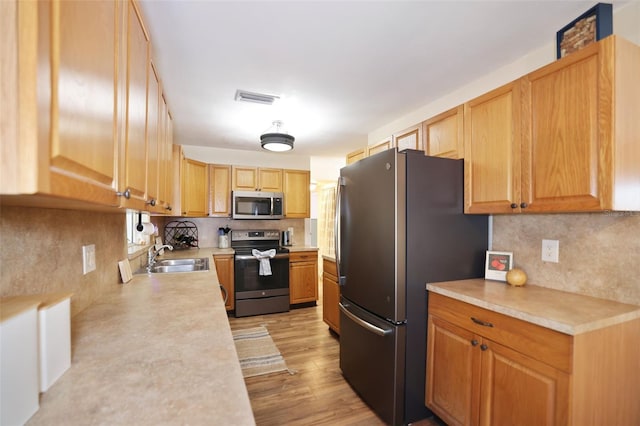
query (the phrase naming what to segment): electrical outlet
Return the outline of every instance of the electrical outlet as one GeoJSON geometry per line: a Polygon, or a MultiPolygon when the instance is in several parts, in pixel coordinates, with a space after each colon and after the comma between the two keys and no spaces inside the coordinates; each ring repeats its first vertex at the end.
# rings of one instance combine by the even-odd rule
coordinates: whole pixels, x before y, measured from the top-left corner
{"type": "Polygon", "coordinates": [[[95,252],[95,244],[90,244],[92,245],[87,245],[82,247],[83,261],[83,274],[86,274],[96,269],[95,252]]]}
{"type": "Polygon", "coordinates": [[[557,263],[559,262],[559,240],[549,240],[543,239],[542,242],[542,256],[541,254],[542,261],[557,263]]]}

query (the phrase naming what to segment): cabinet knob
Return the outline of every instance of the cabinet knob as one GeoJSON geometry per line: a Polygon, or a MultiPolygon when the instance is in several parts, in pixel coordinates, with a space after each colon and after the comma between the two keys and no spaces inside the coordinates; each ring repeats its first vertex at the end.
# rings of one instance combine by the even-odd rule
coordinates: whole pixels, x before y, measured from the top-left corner
{"type": "Polygon", "coordinates": [[[169,205],[165,207],[167,211],[168,210],[171,211],[172,209],[173,208],[169,205]]]}
{"type": "Polygon", "coordinates": [[[482,351],[486,351],[488,348],[489,347],[485,344],[482,344],[480,347],[482,351]]]}
{"type": "Polygon", "coordinates": [[[156,200],[154,199],[152,199],[148,201],[145,203],[152,206],[154,206],[156,205],[156,200]]]}
{"type": "Polygon", "coordinates": [[[521,208],[527,208],[528,206],[529,205],[525,202],[522,202],[520,205],[521,208]]]}
{"type": "Polygon", "coordinates": [[[513,203],[509,206],[513,209],[515,209],[519,206],[515,203],[513,203]]]}
{"type": "Polygon", "coordinates": [[[121,192],[116,192],[116,195],[119,196],[123,196],[127,199],[129,199],[131,195],[130,189],[128,187],[125,191],[121,192]]]}
{"type": "Polygon", "coordinates": [[[470,341],[471,345],[475,347],[476,346],[477,346],[479,342],[478,341],[474,339],[475,340],[472,340],[470,341]]]}

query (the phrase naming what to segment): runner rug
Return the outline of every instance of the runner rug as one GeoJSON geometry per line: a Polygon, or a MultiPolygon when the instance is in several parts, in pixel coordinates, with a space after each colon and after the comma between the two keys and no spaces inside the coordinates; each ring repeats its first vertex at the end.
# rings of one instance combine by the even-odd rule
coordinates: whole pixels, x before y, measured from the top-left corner
{"type": "Polygon", "coordinates": [[[254,328],[232,331],[233,336],[236,349],[244,378],[250,377],[288,370],[285,362],[282,356],[265,327],[260,326],[254,328]]]}

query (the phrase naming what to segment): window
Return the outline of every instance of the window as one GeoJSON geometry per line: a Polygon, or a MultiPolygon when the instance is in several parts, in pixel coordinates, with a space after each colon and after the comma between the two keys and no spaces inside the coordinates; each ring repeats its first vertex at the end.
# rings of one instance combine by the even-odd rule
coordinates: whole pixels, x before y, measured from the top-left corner
{"type": "MultiPolygon", "coordinates": [[[[150,214],[146,212],[140,212],[133,210],[127,210],[126,218],[128,250],[129,254],[146,247],[151,243],[151,235],[137,230],[139,222],[143,224],[151,224],[150,219],[150,214]]],[[[145,226],[148,228],[149,225],[145,226]]]]}

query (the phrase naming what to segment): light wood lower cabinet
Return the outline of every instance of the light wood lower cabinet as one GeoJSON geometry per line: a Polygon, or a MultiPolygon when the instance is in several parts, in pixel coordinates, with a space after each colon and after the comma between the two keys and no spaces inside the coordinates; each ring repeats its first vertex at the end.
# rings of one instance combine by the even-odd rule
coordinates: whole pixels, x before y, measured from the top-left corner
{"type": "Polygon", "coordinates": [[[323,299],[322,301],[323,317],[324,322],[328,324],[329,328],[338,334],[340,333],[340,323],[339,306],[340,290],[339,288],[335,261],[323,259],[323,299]]]}
{"type": "Polygon", "coordinates": [[[640,330],[640,319],[573,336],[561,333],[437,294],[429,293],[426,394],[425,404],[449,425],[564,425],[639,424],[640,412],[636,399],[639,390],[637,337],[640,330]]]}
{"type": "Polygon", "coordinates": [[[318,297],[318,255],[317,251],[306,251],[302,252],[290,252],[290,304],[295,304],[311,302],[316,302],[318,297]]]}
{"type": "Polygon", "coordinates": [[[230,254],[231,255],[217,255],[213,256],[214,262],[220,285],[226,290],[227,298],[225,305],[227,311],[235,309],[234,290],[234,255],[230,254]]]}

